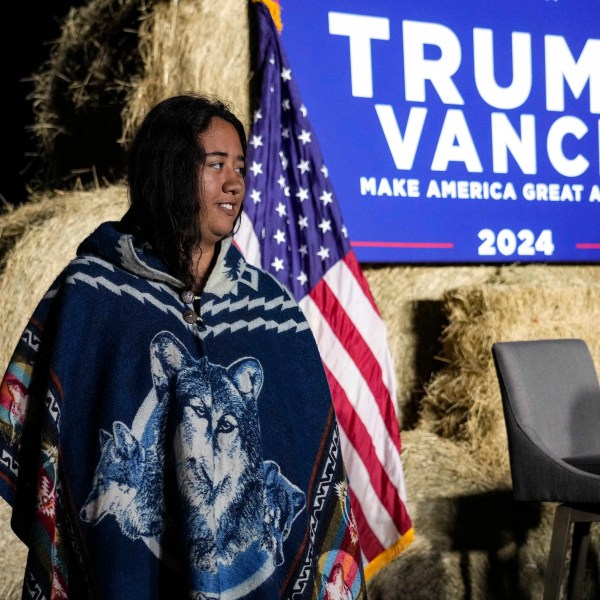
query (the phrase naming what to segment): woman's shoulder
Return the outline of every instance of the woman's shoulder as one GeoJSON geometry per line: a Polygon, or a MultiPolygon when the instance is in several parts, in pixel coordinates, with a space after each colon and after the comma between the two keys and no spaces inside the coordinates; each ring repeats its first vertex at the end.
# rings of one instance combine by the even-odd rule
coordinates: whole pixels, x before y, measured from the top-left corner
{"type": "Polygon", "coordinates": [[[288,289],[273,275],[264,269],[247,261],[247,260],[235,244],[231,244],[227,251],[225,262],[226,267],[230,274],[234,274],[237,279],[245,279],[249,281],[253,281],[263,292],[269,290],[282,292],[292,300],[294,300],[288,289]]]}

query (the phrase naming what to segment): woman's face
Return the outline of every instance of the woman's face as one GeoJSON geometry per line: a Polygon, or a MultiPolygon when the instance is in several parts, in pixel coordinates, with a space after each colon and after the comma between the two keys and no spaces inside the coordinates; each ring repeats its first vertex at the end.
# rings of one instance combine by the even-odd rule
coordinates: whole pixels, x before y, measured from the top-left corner
{"type": "Polygon", "coordinates": [[[245,192],[245,161],[239,136],[233,125],[220,118],[213,118],[209,127],[199,138],[206,154],[205,163],[199,170],[201,200],[200,205],[200,216],[201,246],[206,248],[215,244],[232,232],[235,220],[240,212],[245,192]]]}

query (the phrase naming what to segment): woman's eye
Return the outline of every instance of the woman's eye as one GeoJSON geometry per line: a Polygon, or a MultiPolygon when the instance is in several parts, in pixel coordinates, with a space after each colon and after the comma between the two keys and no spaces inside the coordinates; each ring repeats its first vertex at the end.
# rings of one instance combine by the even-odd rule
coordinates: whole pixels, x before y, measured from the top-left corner
{"type": "Polygon", "coordinates": [[[244,166],[236,168],[236,171],[243,176],[247,175],[246,174],[246,167],[244,166]]]}

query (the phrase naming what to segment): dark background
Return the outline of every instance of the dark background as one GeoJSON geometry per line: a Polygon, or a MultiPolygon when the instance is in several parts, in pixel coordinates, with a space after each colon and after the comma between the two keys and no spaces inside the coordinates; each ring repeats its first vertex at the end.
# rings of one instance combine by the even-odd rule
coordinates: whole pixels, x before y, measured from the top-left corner
{"type": "Polygon", "coordinates": [[[85,0],[51,0],[44,2],[29,0],[5,1],[0,4],[0,32],[2,108],[0,112],[0,139],[2,146],[0,176],[0,198],[13,205],[23,203],[27,198],[26,184],[34,176],[37,161],[30,155],[35,153],[36,148],[32,135],[27,130],[34,120],[31,100],[26,99],[33,89],[32,81],[26,81],[37,71],[49,57],[50,42],[58,38],[62,21],[70,8],[85,4],[85,0]]]}

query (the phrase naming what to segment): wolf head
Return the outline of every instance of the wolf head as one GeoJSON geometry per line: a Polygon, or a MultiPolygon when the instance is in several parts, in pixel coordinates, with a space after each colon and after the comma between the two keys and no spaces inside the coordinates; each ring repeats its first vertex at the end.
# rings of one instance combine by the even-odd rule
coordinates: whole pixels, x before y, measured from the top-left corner
{"type": "Polygon", "coordinates": [[[226,563],[261,535],[264,510],[262,502],[262,457],[257,410],[257,397],[263,385],[263,369],[255,358],[242,358],[226,368],[211,363],[205,358],[194,360],[183,345],[170,333],[162,332],[153,339],[151,352],[153,379],[159,402],[167,402],[177,407],[174,446],[175,464],[186,520],[189,550],[195,558],[199,568],[216,568],[215,559],[226,563]]]}
{"type": "Polygon", "coordinates": [[[149,535],[147,531],[140,530],[139,525],[133,525],[139,519],[137,514],[138,508],[135,501],[143,482],[145,450],[126,425],[118,421],[113,424],[113,434],[100,430],[101,457],[94,475],[92,490],[80,512],[81,519],[94,525],[109,514],[114,515],[124,532],[130,537],[138,537],[142,535],[149,535]]]}
{"type": "MultiPolygon", "coordinates": [[[[133,539],[155,537],[161,552],[188,555],[183,561],[190,564],[190,584],[208,590],[223,569],[237,572],[236,558],[246,561],[250,555],[274,566],[283,563],[283,542],[288,536],[292,524],[305,505],[305,494],[284,477],[276,463],[262,460],[257,400],[263,385],[263,368],[255,358],[242,358],[226,368],[209,362],[206,358],[195,360],[180,341],[168,332],[161,332],[152,340],[150,357],[154,391],[151,396],[156,403],[149,417],[143,403],[134,421],[138,439],[124,423],[114,422],[112,434],[100,430],[101,457],[94,476],[93,488],[80,512],[82,521],[97,524],[107,515],[113,515],[124,534],[133,539]]],[[[273,570],[266,569],[260,572],[267,578],[273,570]]]]}

